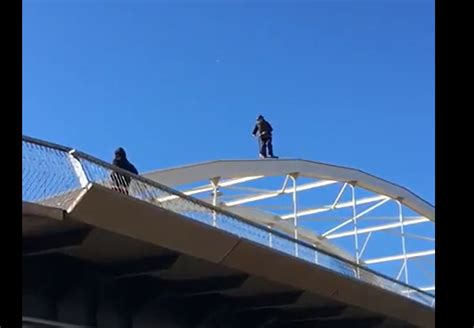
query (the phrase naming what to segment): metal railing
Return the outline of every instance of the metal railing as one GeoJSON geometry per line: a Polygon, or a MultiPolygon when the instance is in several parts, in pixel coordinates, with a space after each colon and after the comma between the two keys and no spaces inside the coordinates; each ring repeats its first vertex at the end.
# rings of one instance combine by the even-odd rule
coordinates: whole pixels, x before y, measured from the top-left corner
{"type": "Polygon", "coordinates": [[[435,296],[357,264],[293,237],[283,232],[253,222],[203,201],[184,194],[171,188],[141,176],[136,175],[88,155],[70,148],[36,139],[23,136],[22,145],[22,200],[65,209],[69,209],[82,190],[92,183],[120,192],[125,192],[130,196],[197,221],[210,225],[233,234],[325,268],[346,276],[386,289],[431,307],[435,305],[435,296]],[[122,185],[129,185],[125,190],[120,190],[122,185]],[[165,198],[169,200],[162,202],[157,200],[165,198]]]}

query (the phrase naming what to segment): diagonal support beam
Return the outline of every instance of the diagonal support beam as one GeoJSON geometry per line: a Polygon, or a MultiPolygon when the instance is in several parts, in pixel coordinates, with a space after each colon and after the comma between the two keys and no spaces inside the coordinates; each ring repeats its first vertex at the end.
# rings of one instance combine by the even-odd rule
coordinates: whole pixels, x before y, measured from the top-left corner
{"type": "MultiPolygon", "coordinates": [[[[287,187],[282,190],[250,196],[248,197],[226,202],[224,205],[229,207],[243,204],[252,202],[276,197],[284,194],[288,194],[293,193],[293,187],[287,187]]],[[[327,180],[316,181],[316,182],[299,185],[296,189],[297,192],[307,190],[313,189],[334,184],[338,183],[337,181],[327,180]]]]}
{"type": "MultiPolygon", "coordinates": [[[[388,224],[360,229],[358,230],[358,234],[364,234],[372,232],[381,231],[397,228],[401,227],[401,223],[397,222],[397,223],[388,224]]],[[[354,231],[352,229],[351,231],[347,231],[338,233],[330,234],[325,237],[328,239],[335,239],[339,238],[352,236],[354,235],[354,231]]],[[[403,226],[407,226],[412,225],[428,222],[430,222],[428,219],[424,218],[418,218],[420,219],[407,220],[403,222],[403,226]]]]}
{"type": "MultiPolygon", "coordinates": [[[[393,261],[402,260],[406,257],[402,253],[401,255],[397,255],[393,256],[378,258],[366,260],[363,262],[366,264],[373,264],[389,262],[393,261]]],[[[411,253],[407,253],[406,256],[407,259],[412,258],[422,257],[426,256],[435,255],[435,250],[429,250],[427,251],[417,252],[411,253]]]]}
{"type": "MultiPolygon", "coordinates": [[[[386,197],[386,198],[382,200],[374,205],[363,211],[349,219],[337,226],[327,231],[320,236],[325,237],[335,231],[348,224],[361,217],[384,204],[390,200],[390,198],[386,197]]],[[[353,204],[352,202],[351,205],[353,204]]]]}
{"type": "MultiPolygon", "coordinates": [[[[328,205],[317,208],[304,210],[298,212],[297,215],[299,217],[306,216],[319,213],[327,212],[336,209],[348,208],[353,206],[353,201],[349,201],[333,205],[328,205]]],[[[376,196],[372,197],[362,198],[356,201],[356,205],[362,205],[384,200],[389,199],[387,196],[376,196]]],[[[280,219],[290,219],[294,218],[294,214],[290,214],[282,215],[280,219]]]]}
{"type": "MultiPolygon", "coordinates": [[[[226,180],[221,182],[216,185],[216,187],[226,187],[234,185],[241,183],[255,180],[263,178],[265,176],[249,176],[251,177],[246,177],[226,180]]],[[[182,192],[186,195],[190,195],[189,196],[198,194],[200,193],[209,192],[213,191],[214,187],[212,184],[211,185],[207,185],[199,187],[189,190],[182,192]]],[[[162,197],[155,200],[159,202],[164,202],[174,200],[180,198],[177,196],[172,195],[174,196],[170,196],[162,197]]]]}
{"type": "Polygon", "coordinates": [[[23,238],[22,242],[23,250],[23,256],[37,255],[54,252],[68,248],[79,247],[84,241],[92,230],[93,229],[87,228],[82,229],[74,230],[65,232],[46,235],[38,237],[23,238]]]}
{"type": "Polygon", "coordinates": [[[348,185],[347,181],[346,183],[344,183],[339,192],[335,200],[331,206],[332,209],[334,209],[337,205],[339,203],[340,199],[342,196],[344,192],[348,185]]]}

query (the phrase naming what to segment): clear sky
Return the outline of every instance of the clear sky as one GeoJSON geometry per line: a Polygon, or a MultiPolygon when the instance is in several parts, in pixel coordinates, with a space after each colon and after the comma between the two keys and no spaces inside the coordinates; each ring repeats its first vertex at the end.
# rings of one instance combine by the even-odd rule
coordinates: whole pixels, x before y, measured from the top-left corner
{"type": "Polygon", "coordinates": [[[140,172],[217,159],[240,159],[257,158],[257,143],[251,134],[257,114],[262,114],[273,124],[275,153],[283,158],[302,158],[357,168],[402,185],[434,204],[434,1],[419,0],[247,1],[99,1],[57,1],[23,0],[23,134],[73,147],[105,160],[112,160],[114,149],[122,145],[140,172]]]}
{"type": "Polygon", "coordinates": [[[140,172],[215,159],[257,158],[257,144],[250,134],[257,115],[262,114],[273,124],[275,153],[285,158],[302,158],[359,168],[407,187],[434,204],[434,2],[429,0],[327,1],[116,1],[57,1],[23,0],[23,134],[74,147],[109,161],[116,147],[123,146],[140,172]]]}

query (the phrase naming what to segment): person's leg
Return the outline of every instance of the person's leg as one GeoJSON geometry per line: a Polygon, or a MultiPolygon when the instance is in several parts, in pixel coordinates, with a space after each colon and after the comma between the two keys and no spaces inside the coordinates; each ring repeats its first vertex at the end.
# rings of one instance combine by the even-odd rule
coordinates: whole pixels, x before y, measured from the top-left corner
{"type": "Polygon", "coordinates": [[[278,156],[275,156],[273,153],[272,137],[270,136],[267,141],[266,143],[267,145],[268,153],[268,157],[273,158],[278,158],[278,156]]]}
{"type": "Polygon", "coordinates": [[[267,142],[266,142],[268,150],[268,156],[270,157],[274,157],[273,153],[272,138],[271,136],[270,138],[268,138],[267,142]]]}
{"type": "Polygon", "coordinates": [[[260,150],[260,157],[262,158],[266,158],[267,156],[267,150],[266,141],[263,137],[259,138],[260,150]]]}

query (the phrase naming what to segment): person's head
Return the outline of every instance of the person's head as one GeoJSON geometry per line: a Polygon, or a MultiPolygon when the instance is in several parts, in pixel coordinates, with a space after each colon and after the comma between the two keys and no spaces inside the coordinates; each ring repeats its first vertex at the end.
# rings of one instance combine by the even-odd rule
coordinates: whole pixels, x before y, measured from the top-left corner
{"type": "Polygon", "coordinates": [[[257,118],[257,121],[262,121],[264,119],[263,115],[259,115],[257,118]]]}
{"type": "Polygon", "coordinates": [[[126,154],[124,149],[121,147],[120,147],[115,150],[115,158],[118,159],[124,159],[126,158],[126,154]]]}

